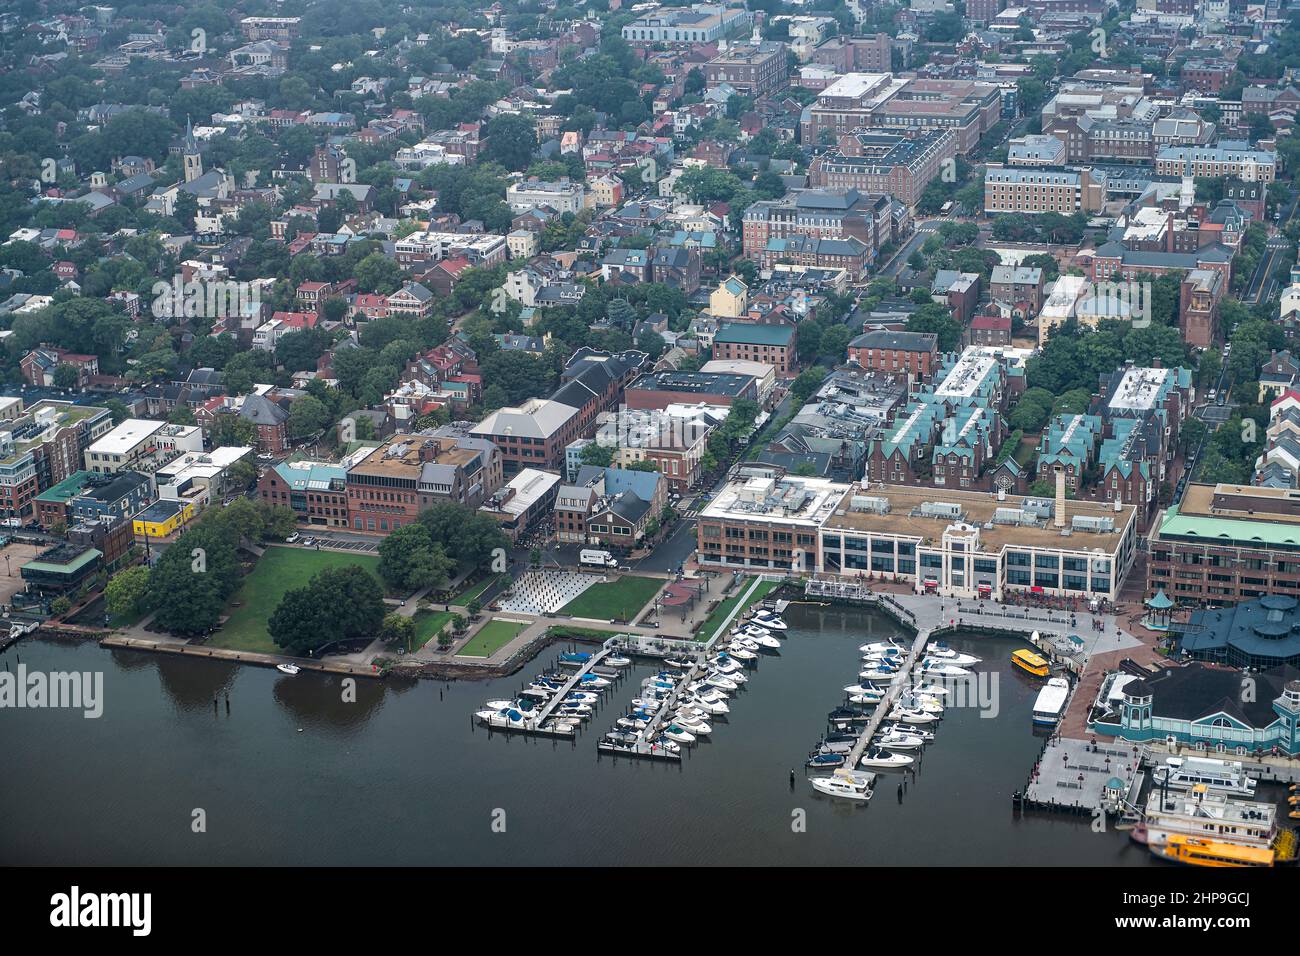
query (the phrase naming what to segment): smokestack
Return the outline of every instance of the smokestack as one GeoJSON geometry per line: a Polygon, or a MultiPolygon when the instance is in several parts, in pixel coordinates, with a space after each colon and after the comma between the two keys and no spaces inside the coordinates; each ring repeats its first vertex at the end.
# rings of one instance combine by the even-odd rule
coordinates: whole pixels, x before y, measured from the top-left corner
{"type": "Polygon", "coordinates": [[[1065,481],[1065,472],[1062,465],[1058,464],[1054,467],[1056,482],[1056,497],[1054,523],[1056,528],[1064,528],[1066,524],[1065,515],[1066,488],[1065,481]]]}

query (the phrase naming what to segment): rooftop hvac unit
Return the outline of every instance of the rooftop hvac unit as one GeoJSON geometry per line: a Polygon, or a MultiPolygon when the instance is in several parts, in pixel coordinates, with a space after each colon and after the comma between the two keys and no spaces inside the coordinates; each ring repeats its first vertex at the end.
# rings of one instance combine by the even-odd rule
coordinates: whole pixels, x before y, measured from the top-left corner
{"type": "Polygon", "coordinates": [[[1023,510],[1033,515],[1037,518],[1046,518],[1050,517],[1054,514],[1055,506],[1055,502],[1051,498],[1028,497],[1023,500],[1022,505],[1023,510]]]}
{"type": "Polygon", "coordinates": [[[1114,520],[1109,517],[1105,517],[1085,515],[1074,515],[1071,520],[1071,528],[1075,530],[1095,532],[1114,532],[1114,520]]]}
{"type": "Polygon", "coordinates": [[[962,517],[962,509],[959,504],[947,502],[927,502],[922,503],[920,508],[921,514],[926,516],[956,519],[962,517]]]}
{"type": "Polygon", "coordinates": [[[888,499],[876,496],[855,495],[850,498],[850,506],[853,511],[887,514],[890,510],[890,503],[888,499]]]}
{"type": "Polygon", "coordinates": [[[1035,520],[1022,509],[1016,508],[1000,507],[995,510],[993,518],[993,523],[998,524],[1018,524],[1031,523],[1035,520]]]}

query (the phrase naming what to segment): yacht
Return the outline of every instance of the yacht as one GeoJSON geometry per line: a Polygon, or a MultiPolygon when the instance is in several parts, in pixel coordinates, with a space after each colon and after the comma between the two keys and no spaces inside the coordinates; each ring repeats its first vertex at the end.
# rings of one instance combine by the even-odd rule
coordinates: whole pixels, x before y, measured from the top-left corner
{"type": "Polygon", "coordinates": [[[933,698],[919,697],[904,694],[898,701],[897,706],[905,709],[919,711],[941,717],[945,709],[943,704],[933,698]]]}
{"type": "Polygon", "coordinates": [[[525,699],[503,700],[490,700],[484,703],[484,707],[495,712],[512,709],[526,716],[534,716],[539,713],[540,709],[536,701],[525,699]]]}
{"type": "Polygon", "coordinates": [[[787,629],[788,625],[784,622],[782,618],[775,613],[764,608],[761,608],[752,614],[750,622],[766,629],[783,631],[787,629]]]}
{"type": "Polygon", "coordinates": [[[561,666],[572,667],[580,667],[585,665],[590,661],[592,654],[588,652],[566,652],[560,654],[558,662],[561,666]]]}
{"type": "Polygon", "coordinates": [[[708,736],[713,728],[699,715],[683,711],[679,711],[673,718],[675,724],[684,728],[697,736],[708,736]]]}
{"type": "Polygon", "coordinates": [[[581,676],[578,681],[579,686],[586,687],[605,688],[611,685],[611,681],[607,679],[591,673],[588,673],[581,676]]]}
{"type": "Polygon", "coordinates": [[[501,726],[519,729],[533,729],[536,725],[536,717],[526,715],[512,708],[503,708],[499,710],[483,710],[476,713],[476,717],[492,726],[501,726]]]}
{"type": "Polygon", "coordinates": [[[973,672],[967,668],[928,657],[921,662],[920,673],[926,677],[944,677],[948,678],[973,676],[973,672]]]}
{"type": "Polygon", "coordinates": [[[1205,784],[1198,784],[1188,791],[1172,792],[1157,788],[1149,795],[1143,821],[1130,835],[1154,850],[1164,847],[1173,835],[1220,841],[1234,845],[1272,849],[1279,835],[1276,806],[1270,803],[1237,800],[1220,793],[1209,793],[1205,784]]]}
{"type": "Polygon", "coordinates": [[[282,663],[276,665],[276,669],[282,673],[291,676],[299,674],[301,669],[298,665],[291,663],[282,663]]]}
{"type": "Polygon", "coordinates": [[[928,724],[936,722],[938,718],[933,714],[918,710],[910,709],[899,706],[895,707],[888,715],[889,719],[907,724],[928,724]]]}
{"type": "Polygon", "coordinates": [[[782,645],[779,640],[767,633],[753,635],[743,635],[747,641],[751,641],[757,646],[769,649],[780,649],[782,645]]]}
{"type": "Polygon", "coordinates": [[[733,691],[737,690],[737,684],[726,676],[716,673],[712,673],[705,678],[704,684],[714,687],[729,691],[733,691]]]}
{"type": "Polygon", "coordinates": [[[896,677],[899,672],[898,668],[893,668],[881,665],[882,666],[871,666],[859,672],[859,676],[860,680],[876,683],[889,683],[896,677]]]}
{"type": "Polygon", "coordinates": [[[847,694],[864,696],[873,698],[873,702],[884,699],[885,693],[873,685],[860,683],[852,685],[845,685],[844,690],[847,694]]]}
{"type": "Polygon", "coordinates": [[[771,631],[764,627],[751,623],[746,623],[734,629],[732,633],[745,637],[753,639],[760,637],[771,637],[771,631]]]}
{"type": "Polygon", "coordinates": [[[601,662],[611,667],[620,668],[627,667],[632,664],[632,660],[626,656],[618,655],[609,655],[601,662]]]}
{"type": "Polygon", "coordinates": [[[867,751],[859,762],[859,766],[864,767],[887,768],[899,768],[911,765],[914,761],[913,757],[886,750],[881,747],[873,745],[869,747],[867,751]]]}
{"type": "Polygon", "coordinates": [[[578,691],[573,691],[565,696],[565,702],[594,704],[599,702],[599,696],[593,693],[578,691]]]}
{"type": "Polygon", "coordinates": [[[666,658],[663,663],[672,668],[685,670],[692,668],[694,661],[677,658],[666,658]]]}
{"type": "Polygon", "coordinates": [[[679,754],[681,750],[681,746],[676,742],[666,738],[661,734],[645,742],[652,747],[670,753],[679,754]]]}
{"type": "Polygon", "coordinates": [[[711,715],[723,715],[729,712],[729,705],[723,699],[706,699],[701,696],[688,696],[679,698],[679,703],[690,706],[711,715]]]}
{"type": "Polygon", "coordinates": [[[875,779],[875,774],[840,769],[830,776],[809,778],[809,783],[815,790],[831,796],[860,801],[869,801],[873,793],[872,786],[875,779]]]}
{"type": "Polygon", "coordinates": [[[758,655],[754,651],[733,643],[727,649],[728,653],[734,657],[741,660],[756,660],[758,655]]]}

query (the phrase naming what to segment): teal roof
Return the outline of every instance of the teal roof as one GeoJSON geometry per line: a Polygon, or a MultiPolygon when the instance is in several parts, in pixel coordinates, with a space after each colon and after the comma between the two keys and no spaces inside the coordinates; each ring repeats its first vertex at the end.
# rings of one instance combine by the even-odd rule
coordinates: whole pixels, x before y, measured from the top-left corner
{"type": "Polygon", "coordinates": [[[1167,609],[1173,606],[1172,600],[1167,597],[1161,587],[1154,596],[1145,602],[1146,606],[1155,609],[1167,609]]]}
{"type": "Polygon", "coordinates": [[[80,469],[57,484],[52,486],[37,496],[36,500],[44,502],[64,503],[81,493],[91,472],[80,469]]]}
{"type": "Polygon", "coordinates": [[[1159,537],[1169,536],[1215,543],[1239,543],[1247,546],[1258,545],[1274,545],[1300,549],[1300,529],[1293,525],[1265,521],[1181,515],[1176,504],[1168,508],[1159,530],[1159,537]]]}
{"type": "Polygon", "coordinates": [[[794,326],[770,324],[746,323],[728,323],[721,326],[714,336],[715,342],[777,346],[788,346],[792,344],[795,332],[794,326]]]}

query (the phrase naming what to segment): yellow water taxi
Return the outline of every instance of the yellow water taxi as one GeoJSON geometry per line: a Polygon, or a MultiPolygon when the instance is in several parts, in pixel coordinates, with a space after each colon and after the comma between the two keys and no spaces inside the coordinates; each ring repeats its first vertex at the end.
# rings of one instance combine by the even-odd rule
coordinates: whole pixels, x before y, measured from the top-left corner
{"type": "Polygon", "coordinates": [[[1033,651],[1026,649],[1020,649],[1013,652],[1011,658],[1013,664],[1030,674],[1039,677],[1048,677],[1050,673],[1048,662],[1041,656],[1033,651]]]}
{"type": "Polygon", "coordinates": [[[1170,862],[1203,867],[1273,867],[1276,853],[1270,848],[1244,846],[1226,842],[1203,839],[1184,835],[1171,834],[1164,845],[1150,847],[1153,854],[1170,862]]]}

